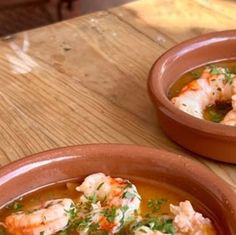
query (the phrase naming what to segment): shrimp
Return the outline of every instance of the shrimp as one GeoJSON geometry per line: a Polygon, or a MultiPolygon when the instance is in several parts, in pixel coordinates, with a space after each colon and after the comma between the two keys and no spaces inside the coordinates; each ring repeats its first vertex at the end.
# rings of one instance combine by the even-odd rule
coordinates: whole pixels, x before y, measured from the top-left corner
{"type": "Polygon", "coordinates": [[[68,212],[74,205],[73,200],[65,198],[63,199],[51,200],[44,203],[44,204],[41,208],[37,209],[30,213],[23,212],[23,211],[12,214],[5,219],[4,225],[7,230],[10,234],[19,235],[51,235],[55,233],[65,229],[69,222],[70,216],[68,212]]]}
{"type": "Polygon", "coordinates": [[[91,231],[95,232],[94,235],[97,232],[99,235],[102,231],[105,234],[115,234],[121,230],[125,224],[127,220],[126,214],[126,210],[122,209],[123,208],[109,207],[102,207],[99,201],[95,204],[91,204],[92,209],[86,214],[82,215],[81,213],[77,216],[80,218],[76,221],[80,221],[81,222],[86,221],[86,223],[81,226],[77,226],[77,232],[81,235],[85,235],[90,234],[91,231]]]}
{"type": "MultiPolygon", "coordinates": [[[[97,173],[86,177],[84,181],[76,190],[83,193],[80,199],[81,205],[87,205],[84,207],[88,208],[87,204],[90,203],[91,208],[87,214],[81,216],[85,218],[90,218],[90,223],[85,230],[88,231],[88,227],[92,224],[97,226],[100,230],[109,232],[111,234],[118,232],[122,227],[131,217],[135,215],[136,211],[139,210],[141,198],[137,191],[136,187],[127,180],[119,178],[114,178],[107,176],[102,173],[97,173]]],[[[87,234],[85,232],[80,234],[87,234]]]]}
{"type": "MultiPolygon", "coordinates": [[[[184,87],[182,89],[178,96],[172,98],[171,101],[176,107],[185,112],[193,116],[198,118],[203,119],[203,115],[205,108],[209,105],[215,104],[216,101],[223,102],[230,100],[236,93],[236,75],[231,73],[226,69],[219,67],[215,67],[211,68],[206,68],[203,72],[200,78],[193,81],[189,83],[184,87]]],[[[225,121],[223,121],[222,124],[229,124],[225,121]]]]}
{"type": "Polygon", "coordinates": [[[180,234],[197,235],[215,235],[215,233],[212,225],[210,220],[208,218],[204,218],[201,214],[195,211],[194,210],[190,202],[188,201],[184,201],[186,202],[180,202],[179,206],[170,205],[170,210],[175,216],[173,222],[177,232],[177,234],[182,235],[180,234]]]}
{"type": "Polygon", "coordinates": [[[76,190],[85,193],[81,198],[82,201],[86,201],[90,197],[96,197],[97,200],[102,201],[104,205],[118,207],[125,207],[127,206],[130,210],[134,211],[139,209],[140,203],[141,198],[137,191],[136,187],[127,180],[119,178],[114,178],[107,176],[102,173],[97,173],[89,176],[85,178],[84,182],[76,188],[76,190]]]}
{"type": "Polygon", "coordinates": [[[224,124],[232,126],[236,126],[236,95],[233,95],[231,99],[232,99],[232,105],[233,109],[227,113],[223,120],[222,119],[221,123],[224,124]]]}

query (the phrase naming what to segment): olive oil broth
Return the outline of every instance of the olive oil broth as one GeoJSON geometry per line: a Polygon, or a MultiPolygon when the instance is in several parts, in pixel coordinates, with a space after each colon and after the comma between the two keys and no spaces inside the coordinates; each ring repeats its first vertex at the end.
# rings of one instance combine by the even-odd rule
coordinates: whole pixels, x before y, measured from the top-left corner
{"type": "MultiPolygon", "coordinates": [[[[228,68],[231,73],[235,73],[236,75],[236,61],[234,60],[232,61],[222,62],[210,64],[197,68],[188,72],[183,75],[175,82],[171,85],[169,90],[168,93],[168,98],[171,99],[179,94],[182,88],[189,83],[194,80],[199,78],[203,71],[207,66],[217,66],[225,68],[228,68]]],[[[224,116],[232,109],[232,106],[230,100],[229,102],[219,103],[217,103],[213,105],[207,106],[204,111],[204,119],[210,121],[218,123],[223,120],[224,116]]]]}
{"type": "MultiPolygon", "coordinates": [[[[172,186],[167,185],[167,184],[145,179],[140,178],[136,178],[130,181],[136,186],[138,191],[142,198],[141,203],[141,215],[144,216],[150,213],[150,207],[149,205],[150,201],[155,200],[161,201],[160,206],[155,213],[157,215],[170,215],[169,205],[172,204],[178,205],[180,201],[190,200],[194,208],[205,216],[210,218],[217,231],[217,227],[216,222],[213,215],[209,213],[205,206],[189,194],[186,193],[172,186]]],[[[74,189],[79,186],[79,182],[73,181],[67,181],[69,182],[55,184],[35,191],[23,197],[16,200],[12,203],[6,206],[0,210],[0,222],[3,222],[7,216],[18,211],[31,211],[41,206],[46,201],[56,199],[64,198],[68,198],[72,199],[75,203],[79,201],[81,194],[74,189]]],[[[64,233],[60,232],[56,234],[59,235],[63,234],[69,235],[75,235],[79,233],[71,231],[64,233]]],[[[0,230],[0,235],[9,235],[2,227],[0,230]]],[[[217,234],[220,235],[219,231],[217,234]]],[[[123,233],[119,233],[123,235],[123,233]]]]}

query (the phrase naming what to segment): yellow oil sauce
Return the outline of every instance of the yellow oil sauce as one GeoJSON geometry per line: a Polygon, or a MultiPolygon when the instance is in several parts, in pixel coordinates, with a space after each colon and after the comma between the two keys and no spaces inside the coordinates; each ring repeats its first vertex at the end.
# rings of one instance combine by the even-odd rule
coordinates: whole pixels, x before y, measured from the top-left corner
{"type": "MultiPolygon", "coordinates": [[[[178,96],[183,87],[192,81],[199,78],[206,66],[202,66],[204,67],[197,68],[185,74],[181,77],[174,83],[171,85],[168,94],[168,98],[170,99],[174,97],[178,96]]],[[[206,107],[204,111],[204,119],[210,121],[218,123],[223,120],[224,116],[232,109],[232,106],[230,101],[228,101],[224,103],[217,103],[213,105],[209,106],[206,107]]],[[[228,68],[231,73],[235,73],[236,75],[236,61],[230,61],[226,62],[222,62],[213,64],[206,65],[209,66],[216,66],[226,68],[228,68]]]]}
{"type": "MultiPolygon", "coordinates": [[[[193,197],[191,195],[187,194],[176,188],[163,183],[159,183],[154,181],[149,181],[141,179],[136,179],[131,181],[136,186],[138,191],[142,198],[141,203],[141,215],[144,216],[151,212],[149,206],[148,208],[148,203],[150,200],[161,199],[165,202],[160,206],[160,210],[157,211],[157,215],[162,214],[170,215],[170,211],[169,208],[170,204],[178,205],[182,201],[189,200],[192,204],[196,210],[202,213],[207,217],[209,216],[206,211],[204,207],[193,197]]],[[[79,184],[79,182],[73,182],[62,183],[51,186],[46,187],[42,189],[36,191],[17,200],[18,206],[20,208],[13,208],[14,203],[0,210],[0,222],[4,222],[5,218],[12,213],[18,211],[32,211],[32,209],[37,208],[42,205],[43,205],[45,201],[62,198],[71,198],[74,202],[78,202],[81,195],[75,189],[79,184]]],[[[73,232],[69,232],[65,235],[75,235],[79,233],[73,232]]],[[[216,232],[212,233],[208,232],[207,235],[216,235],[216,232]]],[[[9,233],[3,232],[2,234],[0,230],[0,235],[8,234],[9,233]]]]}

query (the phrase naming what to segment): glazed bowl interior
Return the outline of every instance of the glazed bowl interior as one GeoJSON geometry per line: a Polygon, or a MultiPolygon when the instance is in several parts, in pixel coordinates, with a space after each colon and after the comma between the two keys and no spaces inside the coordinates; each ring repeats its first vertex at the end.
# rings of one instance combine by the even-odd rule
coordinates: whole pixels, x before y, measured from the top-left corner
{"type": "Polygon", "coordinates": [[[11,201],[31,191],[33,191],[44,186],[71,179],[76,179],[81,180],[86,176],[92,173],[103,172],[112,176],[116,176],[125,177],[132,180],[132,178],[142,178],[146,180],[153,180],[159,182],[163,182],[193,196],[203,206],[209,217],[219,225],[220,235],[232,235],[236,233],[236,201],[234,192],[220,179],[202,165],[196,162],[177,155],[162,151],[143,147],[124,145],[89,145],[83,146],[71,147],[40,153],[13,163],[0,169],[0,187],[1,193],[0,202],[0,206],[4,206],[11,201]]]}
{"type": "Polygon", "coordinates": [[[168,93],[172,84],[184,74],[196,68],[213,63],[234,60],[236,60],[236,31],[226,31],[222,32],[212,33],[200,36],[182,43],[173,48],[163,55],[154,65],[152,69],[149,81],[149,88],[152,94],[165,106],[164,108],[168,109],[169,115],[178,115],[178,122],[183,123],[190,126],[194,129],[199,130],[199,128],[204,129],[206,133],[208,132],[212,134],[232,137],[236,138],[236,133],[234,127],[227,126],[214,123],[196,118],[179,110],[172,104],[168,98],[168,93]]]}

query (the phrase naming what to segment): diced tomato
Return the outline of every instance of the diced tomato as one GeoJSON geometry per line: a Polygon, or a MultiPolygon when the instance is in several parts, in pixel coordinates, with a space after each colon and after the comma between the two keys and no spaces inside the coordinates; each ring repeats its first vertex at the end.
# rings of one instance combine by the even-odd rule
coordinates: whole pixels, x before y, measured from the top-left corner
{"type": "Polygon", "coordinates": [[[200,87],[198,83],[196,82],[198,81],[193,80],[195,81],[190,82],[190,83],[183,87],[180,94],[185,92],[186,91],[190,90],[194,90],[194,91],[199,89],[200,87]]]}
{"type": "Polygon", "coordinates": [[[114,228],[115,224],[114,223],[110,223],[107,219],[106,217],[102,217],[100,220],[100,224],[101,230],[108,231],[110,231],[114,228]]]}

